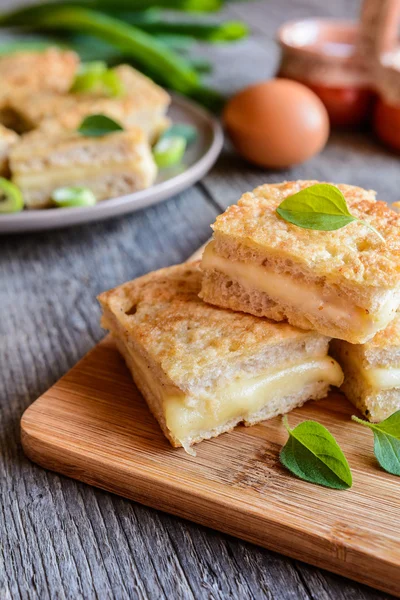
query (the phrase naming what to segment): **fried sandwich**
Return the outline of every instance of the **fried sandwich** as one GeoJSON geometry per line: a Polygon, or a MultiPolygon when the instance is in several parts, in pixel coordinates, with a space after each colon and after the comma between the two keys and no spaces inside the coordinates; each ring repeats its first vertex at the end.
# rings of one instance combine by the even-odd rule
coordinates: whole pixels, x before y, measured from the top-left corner
{"type": "Polygon", "coordinates": [[[47,91],[39,92],[32,97],[29,93],[15,94],[10,103],[10,108],[13,112],[15,121],[19,122],[20,129],[27,131],[38,128],[46,121],[51,121],[53,128],[58,124],[60,128],[75,129],[79,126],[83,118],[91,114],[103,114],[117,121],[125,127],[140,126],[147,134],[152,142],[169,124],[166,114],[170,101],[170,97],[168,93],[144,75],[128,65],[120,65],[114,69],[121,81],[123,89],[122,95],[117,97],[108,97],[97,92],[71,93],[62,95],[47,91]]]}
{"type": "Polygon", "coordinates": [[[332,352],[341,365],[344,372],[345,378],[341,388],[347,397],[367,419],[373,422],[384,420],[400,408],[400,314],[398,313],[387,328],[379,333],[368,343],[361,345],[355,345],[339,340],[332,340],[331,345],[332,352]]]}
{"type": "Polygon", "coordinates": [[[59,95],[67,92],[70,88],[75,77],[79,63],[79,56],[70,50],[61,50],[54,47],[41,52],[17,52],[0,58],[0,122],[7,126],[18,130],[18,117],[12,107],[13,99],[22,95],[28,100],[32,100],[36,93],[53,93],[59,95]]]}
{"type": "Polygon", "coordinates": [[[328,338],[315,332],[300,330],[286,323],[278,323],[237,312],[223,310],[202,302],[198,296],[201,285],[201,271],[197,262],[159,270],[124,284],[98,296],[103,309],[102,325],[111,332],[121,353],[124,357],[136,384],[141,391],[164,433],[174,447],[182,446],[188,451],[191,445],[229,431],[240,422],[251,425],[287,412],[308,400],[324,398],[331,385],[339,386],[343,378],[341,369],[335,360],[328,356],[328,338]]]}
{"type": "Polygon", "coordinates": [[[383,202],[376,201],[374,192],[347,185],[337,185],[345,197],[351,214],[373,225],[385,239],[384,244],[375,233],[359,222],[353,222],[337,231],[319,231],[300,228],[280,218],[275,210],[285,198],[318,181],[295,181],[261,186],[242,196],[237,205],[230,206],[213,224],[214,236],[204,253],[202,263],[204,275],[201,296],[206,302],[222,307],[270,318],[276,321],[288,320],[292,325],[305,329],[313,329],[327,336],[342,339],[355,344],[366,342],[391,322],[400,303],[400,217],[383,202]]]}
{"type": "Polygon", "coordinates": [[[27,208],[42,208],[51,205],[51,195],[56,188],[67,186],[83,186],[92,190],[98,201],[123,195],[147,188],[154,182],[157,170],[146,135],[140,128],[134,127],[101,137],[85,137],[77,132],[48,128],[37,130],[24,135],[18,143],[13,146],[10,152],[10,165],[12,173],[12,180],[21,190],[27,208]]]}

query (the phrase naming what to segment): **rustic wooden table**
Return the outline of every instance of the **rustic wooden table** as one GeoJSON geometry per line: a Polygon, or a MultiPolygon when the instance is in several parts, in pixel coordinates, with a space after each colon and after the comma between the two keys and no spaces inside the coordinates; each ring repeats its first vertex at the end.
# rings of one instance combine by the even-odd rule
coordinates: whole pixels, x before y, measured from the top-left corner
{"type": "MultiPolygon", "coordinates": [[[[198,185],[157,207],[108,222],[41,234],[0,237],[0,449],[0,599],[112,598],[195,599],[256,598],[334,600],[381,600],[387,596],[361,585],[207,529],[145,507],[36,467],[23,456],[19,438],[19,420],[24,409],[51,385],[102,337],[96,295],[101,291],[146,272],[184,260],[210,236],[210,223],[227,205],[237,200],[240,194],[263,182],[294,178],[332,180],[374,188],[387,201],[399,200],[399,160],[364,134],[334,134],[322,154],[301,167],[279,173],[264,171],[245,164],[227,148],[210,174],[198,185]]],[[[231,92],[251,82],[272,76],[276,67],[279,53],[274,41],[275,28],[286,19],[310,16],[356,16],[359,2],[349,0],[279,0],[232,5],[224,11],[226,15],[247,20],[254,30],[251,39],[236,46],[214,47],[212,52],[216,67],[214,82],[222,91],[231,92]]]]}

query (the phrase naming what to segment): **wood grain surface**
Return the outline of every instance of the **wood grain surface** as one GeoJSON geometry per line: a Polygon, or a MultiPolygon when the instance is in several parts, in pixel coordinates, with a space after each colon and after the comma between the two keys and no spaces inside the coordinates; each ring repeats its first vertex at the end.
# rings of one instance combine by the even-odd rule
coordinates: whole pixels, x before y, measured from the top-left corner
{"type": "MultiPolygon", "coordinates": [[[[353,581],[156,510],[40,468],[24,457],[20,442],[19,422],[23,411],[65,373],[105,335],[99,325],[99,309],[94,297],[100,292],[153,269],[183,261],[210,236],[210,225],[219,211],[257,184],[301,177],[340,181],[375,188],[382,199],[399,200],[399,158],[375,142],[368,133],[334,133],[324,151],[304,165],[280,172],[268,171],[248,165],[234,154],[228,144],[216,166],[199,185],[157,207],[107,222],[40,234],[0,237],[0,599],[74,599],[174,599],[361,600],[388,600],[388,595],[353,581]]],[[[356,17],[359,7],[359,0],[264,0],[257,2],[234,3],[226,7],[220,17],[241,18],[250,23],[253,31],[250,39],[234,45],[217,45],[199,49],[199,54],[210,55],[216,67],[210,82],[227,94],[247,84],[273,76],[278,59],[274,30],[285,20],[313,16],[356,17]]],[[[19,0],[0,0],[0,9],[16,5],[19,0]]]]}
{"type": "Polygon", "coordinates": [[[288,436],[280,417],[250,428],[238,427],[232,432],[196,446],[197,457],[190,456],[182,449],[172,449],[133,383],[130,375],[111,338],[107,337],[66,375],[26,410],[21,422],[22,445],[27,455],[39,465],[153,507],[222,531],[368,584],[400,597],[400,500],[398,479],[381,470],[373,456],[373,439],[370,431],[352,422],[350,418],[354,409],[342,395],[334,394],[320,402],[311,402],[289,414],[293,426],[306,419],[315,420],[325,425],[333,434],[348,458],[354,481],[352,489],[342,492],[311,485],[292,476],[279,464],[279,451],[288,436]]]}

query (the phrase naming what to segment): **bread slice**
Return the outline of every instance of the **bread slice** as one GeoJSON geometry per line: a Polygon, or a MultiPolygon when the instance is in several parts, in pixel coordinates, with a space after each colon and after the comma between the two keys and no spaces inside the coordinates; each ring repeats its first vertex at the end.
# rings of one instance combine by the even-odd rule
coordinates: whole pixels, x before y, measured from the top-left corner
{"type": "Polygon", "coordinates": [[[331,340],[331,351],[341,365],[344,372],[345,378],[341,388],[348,398],[366,418],[373,422],[381,421],[400,409],[400,312],[395,317],[387,328],[379,333],[368,343],[361,345],[355,345],[339,340],[331,340]]]}
{"type": "Polygon", "coordinates": [[[327,232],[304,229],[284,221],[276,214],[276,209],[283,199],[317,182],[311,180],[262,185],[249,193],[244,194],[237,204],[230,207],[213,223],[214,238],[204,252],[202,266],[204,274],[201,296],[205,301],[219,306],[270,318],[279,321],[286,319],[293,325],[306,329],[314,329],[322,334],[355,343],[363,343],[371,339],[393,319],[400,302],[400,217],[384,203],[376,201],[374,192],[347,185],[336,186],[344,193],[351,214],[373,225],[385,239],[384,244],[376,234],[359,222],[353,222],[341,229],[327,232]]]}
{"type": "Polygon", "coordinates": [[[62,50],[55,47],[42,51],[26,51],[18,52],[6,55],[0,58],[0,78],[2,85],[7,87],[15,92],[22,89],[30,90],[31,92],[47,90],[59,93],[64,93],[68,91],[74,79],[79,63],[79,58],[77,54],[70,50],[62,50]]]}
{"type": "Polygon", "coordinates": [[[327,356],[328,338],[315,332],[299,330],[286,323],[276,323],[249,315],[219,309],[203,303],[198,296],[201,284],[201,273],[198,262],[162,269],[122,285],[98,296],[103,309],[102,325],[112,333],[137,385],[159,423],[162,430],[173,446],[182,446],[187,450],[193,444],[228,431],[241,422],[250,425],[289,411],[310,399],[318,399],[326,396],[330,385],[340,385],[343,379],[341,369],[335,361],[327,356]]]}
{"type": "Polygon", "coordinates": [[[15,94],[10,102],[10,108],[14,114],[14,121],[19,123],[20,130],[27,131],[38,128],[46,121],[51,121],[54,128],[58,123],[60,128],[75,129],[79,126],[83,118],[91,114],[103,114],[114,119],[125,127],[140,126],[152,141],[170,124],[166,114],[170,101],[170,97],[168,93],[148,78],[128,65],[120,65],[114,69],[120,78],[125,90],[121,97],[109,97],[96,93],[71,93],[62,95],[49,91],[42,91],[32,96],[28,93],[15,94]]]}
{"type": "Polygon", "coordinates": [[[11,148],[14,144],[18,141],[19,137],[15,132],[1,125],[0,126],[0,176],[5,177],[9,177],[9,156],[11,148]]]}
{"type": "Polygon", "coordinates": [[[98,201],[130,193],[147,188],[154,182],[157,171],[147,137],[141,129],[135,127],[124,131],[120,131],[101,137],[85,137],[74,131],[65,131],[48,127],[24,135],[18,143],[13,146],[10,152],[10,164],[13,182],[20,187],[27,208],[44,208],[51,205],[51,195],[56,188],[67,186],[82,186],[90,188],[98,201]]]}
{"type": "Polygon", "coordinates": [[[18,121],[11,105],[14,98],[22,94],[28,99],[32,99],[36,93],[50,92],[56,94],[66,93],[70,88],[74,79],[79,63],[79,57],[73,51],[50,48],[40,52],[17,52],[0,58],[0,122],[7,126],[18,130],[18,121]]]}

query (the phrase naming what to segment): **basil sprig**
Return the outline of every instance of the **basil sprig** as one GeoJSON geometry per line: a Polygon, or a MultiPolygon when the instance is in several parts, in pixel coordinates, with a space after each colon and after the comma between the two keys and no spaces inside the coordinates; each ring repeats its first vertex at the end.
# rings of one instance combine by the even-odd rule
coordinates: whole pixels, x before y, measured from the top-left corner
{"type": "Polygon", "coordinates": [[[77,130],[81,135],[88,137],[100,137],[118,131],[123,131],[123,127],[118,122],[103,114],[94,114],[84,118],[77,130]]]}
{"type": "Polygon", "coordinates": [[[290,471],[300,478],[308,482],[336,489],[348,489],[352,484],[352,475],[347,460],[335,439],[325,427],[314,421],[304,421],[292,430],[289,426],[286,416],[283,421],[289,434],[289,439],[281,451],[280,456],[281,463],[290,471]]]}
{"type": "Polygon", "coordinates": [[[352,415],[352,420],[365,426],[370,428],[373,432],[374,436],[374,453],[381,467],[388,472],[394,475],[400,476],[400,410],[399,410],[386,419],[379,423],[372,423],[361,419],[352,415]]]}
{"type": "Polygon", "coordinates": [[[284,220],[302,228],[323,231],[331,231],[339,229],[356,220],[371,230],[385,243],[385,238],[370,224],[353,216],[349,211],[345,198],[341,191],[335,186],[328,184],[322,183],[310,186],[286,198],[279,206],[276,210],[277,214],[284,220]]]}

